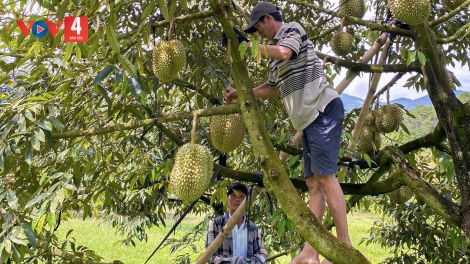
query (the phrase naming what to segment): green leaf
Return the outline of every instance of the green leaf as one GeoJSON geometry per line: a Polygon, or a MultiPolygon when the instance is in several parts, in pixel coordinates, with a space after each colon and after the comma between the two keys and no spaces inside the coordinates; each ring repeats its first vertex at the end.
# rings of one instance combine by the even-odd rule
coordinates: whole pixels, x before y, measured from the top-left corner
{"type": "Polygon", "coordinates": [[[25,101],[48,101],[49,99],[45,97],[41,96],[31,96],[33,97],[29,97],[24,100],[25,101]]]}
{"type": "Polygon", "coordinates": [[[118,60],[119,60],[122,66],[126,71],[128,73],[132,76],[132,77],[137,78],[137,70],[135,66],[129,61],[127,57],[121,54],[118,55],[118,60]]]}
{"type": "Polygon", "coordinates": [[[53,144],[52,133],[51,135],[50,131],[46,131],[48,130],[44,131],[46,138],[48,148],[51,149],[53,148],[53,144]]]}
{"type": "Polygon", "coordinates": [[[63,20],[69,3],[69,0],[63,0],[63,1],[58,11],[57,15],[57,19],[59,20],[63,20]]]}
{"type": "Polygon", "coordinates": [[[404,123],[400,123],[400,127],[408,134],[411,135],[410,131],[408,129],[405,125],[404,123]]]}
{"type": "Polygon", "coordinates": [[[18,199],[16,195],[12,190],[8,190],[7,193],[6,197],[8,204],[9,208],[10,208],[16,211],[18,208],[18,199]]]}
{"type": "Polygon", "coordinates": [[[357,76],[359,72],[354,70],[349,69],[346,74],[346,79],[348,79],[352,77],[357,76]]]}
{"type": "Polygon", "coordinates": [[[112,102],[109,96],[107,91],[100,85],[96,85],[96,86],[104,98],[107,103],[110,108],[112,104],[112,102]]]}
{"type": "Polygon", "coordinates": [[[7,123],[7,124],[3,130],[2,134],[0,138],[0,140],[4,140],[8,134],[14,124],[16,124],[17,120],[14,119],[7,123]]]}
{"type": "Polygon", "coordinates": [[[239,47],[240,57],[243,59],[245,53],[248,47],[248,43],[246,41],[242,41],[244,42],[240,43],[239,47]]]}
{"type": "Polygon", "coordinates": [[[155,1],[150,1],[145,7],[142,13],[141,17],[141,21],[145,21],[146,18],[153,12],[155,5],[155,1]]]}
{"type": "Polygon", "coordinates": [[[166,19],[168,19],[169,18],[168,13],[167,1],[165,0],[159,0],[159,6],[161,13],[164,17],[166,19]]]}
{"type": "Polygon", "coordinates": [[[146,90],[142,90],[140,94],[141,103],[143,106],[147,106],[148,101],[146,92],[144,91],[146,90]]]}
{"type": "Polygon", "coordinates": [[[105,187],[107,191],[116,202],[120,202],[120,200],[118,196],[112,189],[107,186],[105,187]]]}
{"type": "Polygon", "coordinates": [[[131,82],[129,86],[131,94],[137,99],[139,100],[140,98],[140,94],[142,90],[140,83],[136,78],[131,78],[131,82]]]}
{"type": "Polygon", "coordinates": [[[26,246],[28,244],[27,242],[27,238],[23,231],[23,230],[24,229],[19,226],[15,226],[11,232],[10,239],[10,240],[16,244],[22,245],[26,246]]]}
{"type": "Polygon", "coordinates": [[[17,121],[18,127],[18,131],[21,132],[25,132],[26,130],[26,120],[24,116],[24,115],[21,114],[18,119],[18,123],[17,121]]]}
{"type": "Polygon", "coordinates": [[[121,53],[120,52],[120,46],[115,32],[116,32],[115,28],[110,24],[108,24],[106,28],[106,36],[107,40],[113,51],[117,54],[121,53]]]}
{"type": "Polygon", "coordinates": [[[407,66],[413,62],[416,56],[416,52],[410,52],[408,55],[407,62],[407,66]]]}
{"type": "Polygon", "coordinates": [[[114,69],[115,68],[114,65],[108,65],[102,70],[100,72],[95,78],[92,84],[93,85],[100,84],[102,80],[109,76],[114,69]]]}
{"type": "Polygon", "coordinates": [[[2,149],[0,152],[0,170],[1,172],[4,168],[4,153],[2,149]]]}
{"type": "Polygon", "coordinates": [[[38,122],[39,127],[40,127],[45,130],[51,131],[52,130],[52,126],[50,122],[48,120],[42,119],[38,122]]]}
{"type": "Polygon", "coordinates": [[[43,214],[39,219],[36,224],[35,228],[38,234],[41,233],[44,225],[44,223],[46,219],[46,214],[43,214]]]}
{"type": "Polygon", "coordinates": [[[187,0],[178,0],[179,3],[182,8],[186,11],[188,11],[188,9],[187,0]]]}
{"type": "Polygon", "coordinates": [[[25,161],[30,165],[31,165],[33,154],[32,147],[30,143],[26,145],[25,154],[25,161]]]}
{"type": "Polygon", "coordinates": [[[34,247],[32,248],[36,248],[36,239],[35,235],[33,231],[29,229],[24,229],[24,232],[28,239],[28,242],[34,247]]]}
{"type": "Polygon", "coordinates": [[[418,52],[418,58],[420,62],[421,65],[424,66],[426,62],[426,60],[425,56],[422,52],[418,52]]]}
{"type": "Polygon", "coordinates": [[[56,221],[55,214],[53,212],[49,212],[47,215],[47,221],[48,225],[51,230],[53,229],[56,223],[56,221]]]}
{"type": "Polygon", "coordinates": [[[33,148],[34,149],[38,151],[40,150],[40,143],[38,137],[35,135],[34,134],[31,138],[31,145],[33,148]]]}
{"type": "Polygon", "coordinates": [[[60,120],[55,117],[51,116],[50,116],[46,119],[48,119],[54,128],[55,128],[60,131],[62,131],[66,128],[65,127],[60,120]]]}
{"type": "Polygon", "coordinates": [[[173,20],[174,16],[174,12],[176,8],[176,0],[172,0],[170,4],[170,7],[168,11],[168,17],[166,19],[169,21],[173,20]]]}
{"type": "Polygon", "coordinates": [[[34,131],[34,133],[37,138],[40,142],[45,142],[45,135],[43,130],[39,128],[35,128],[34,131]]]}
{"type": "Polygon", "coordinates": [[[371,167],[372,161],[369,155],[365,153],[364,152],[363,156],[367,163],[369,167],[371,167]]]}
{"type": "Polygon", "coordinates": [[[51,193],[43,193],[35,197],[31,200],[25,205],[25,209],[26,209],[34,205],[45,198],[51,195],[51,193]]]}
{"type": "Polygon", "coordinates": [[[73,49],[73,42],[68,42],[66,45],[64,56],[64,61],[70,61],[68,60],[72,57],[71,56],[73,49]]]}

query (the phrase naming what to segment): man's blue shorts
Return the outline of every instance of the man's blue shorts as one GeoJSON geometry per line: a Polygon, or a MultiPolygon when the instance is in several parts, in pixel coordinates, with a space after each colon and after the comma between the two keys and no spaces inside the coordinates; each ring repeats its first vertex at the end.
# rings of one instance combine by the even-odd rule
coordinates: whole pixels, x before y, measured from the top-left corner
{"type": "Polygon", "coordinates": [[[341,142],[342,126],[344,118],[344,107],[341,98],[336,98],[327,105],[324,112],[320,112],[317,118],[308,126],[303,131],[303,145],[304,173],[304,177],[315,175],[323,176],[336,174],[338,170],[337,164],[339,157],[340,146],[341,142]]]}

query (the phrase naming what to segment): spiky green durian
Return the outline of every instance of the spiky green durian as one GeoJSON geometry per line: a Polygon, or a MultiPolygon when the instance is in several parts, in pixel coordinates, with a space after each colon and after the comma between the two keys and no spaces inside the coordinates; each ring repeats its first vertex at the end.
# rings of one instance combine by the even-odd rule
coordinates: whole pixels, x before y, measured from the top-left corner
{"type": "Polygon", "coordinates": [[[213,160],[212,155],[207,147],[202,145],[187,143],[179,148],[176,154],[173,167],[170,176],[170,186],[174,194],[185,203],[189,203],[199,198],[207,188],[210,182],[210,179],[213,172],[213,160]]]}
{"type": "Polygon", "coordinates": [[[182,42],[178,40],[173,40],[169,41],[161,41],[156,44],[153,50],[153,58],[152,68],[154,73],[160,82],[169,82],[176,78],[178,73],[184,66],[186,62],[186,57],[185,50],[184,46],[182,42]]]}
{"type": "Polygon", "coordinates": [[[388,0],[388,6],[393,15],[395,19],[410,25],[416,25],[421,23],[425,21],[429,16],[431,12],[431,6],[429,0],[388,0]]]}

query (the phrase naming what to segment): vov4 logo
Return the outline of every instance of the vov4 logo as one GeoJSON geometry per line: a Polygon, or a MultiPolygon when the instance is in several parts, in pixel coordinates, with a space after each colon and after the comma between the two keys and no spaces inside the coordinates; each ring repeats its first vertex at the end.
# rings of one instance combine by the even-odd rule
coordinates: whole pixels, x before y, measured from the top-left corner
{"type": "Polygon", "coordinates": [[[20,20],[16,21],[21,31],[23,36],[26,38],[30,32],[37,38],[42,38],[46,36],[49,31],[53,38],[56,36],[60,28],[64,23],[64,42],[88,42],[88,17],[79,17],[67,16],[62,20],[57,20],[55,23],[50,20],[40,21],[28,20],[29,28],[24,21],[20,20]]]}

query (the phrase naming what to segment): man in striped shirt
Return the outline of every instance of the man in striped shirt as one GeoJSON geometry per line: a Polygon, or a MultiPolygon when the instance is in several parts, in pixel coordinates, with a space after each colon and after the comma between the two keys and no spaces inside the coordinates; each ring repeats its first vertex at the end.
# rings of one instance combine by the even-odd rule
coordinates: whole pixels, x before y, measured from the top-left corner
{"type": "MultiPolygon", "coordinates": [[[[348,230],[345,198],[335,174],[339,171],[337,165],[339,154],[344,113],[343,104],[337,92],[327,81],[319,59],[316,55],[313,44],[308,38],[305,31],[297,22],[283,23],[279,8],[268,2],[261,2],[253,8],[251,15],[251,22],[245,29],[245,33],[253,33],[257,31],[262,37],[270,40],[267,50],[267,55],[270,59],[270,70],[267,82],[253,89],[256,98],[267,98],[280,95],[295,129],[303,132],[304,175],[310,194],[309,208],[321,222],[324,212],[326,199],[336,227],[338,238],[351,246],[348,230]]],[[[292,260],[290,264],[314,264],[319,263],[318,252],[305,242],[303,250],[292,260]]],[[[227,86],[225,98],[232,99],[237,97],[236,89],[227,86]]],[[[258,50],[265,56],[265,48],[261,45],[258,50]]],[[[331,263],[327,259],[322,263],[331,263]]],[[[251,48],[251,41],[247,46],[251,48]]]]}

